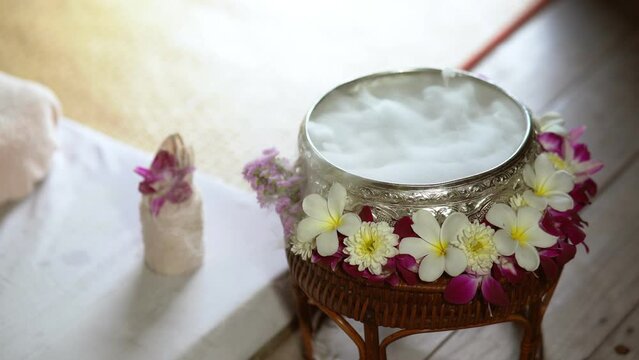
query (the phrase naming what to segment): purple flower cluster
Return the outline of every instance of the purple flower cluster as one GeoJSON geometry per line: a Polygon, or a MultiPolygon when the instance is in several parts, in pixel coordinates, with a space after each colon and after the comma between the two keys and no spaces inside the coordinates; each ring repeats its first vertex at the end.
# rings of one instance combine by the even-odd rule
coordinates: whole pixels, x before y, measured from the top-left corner
{"type": "Polygon", "coordinates": [[[263,207],[274,205],[276,211],[280,216],[286,237],[292,235],[297,221],[297,217],[301,210],[300,187],[302,178],[296,172],[294,168],[289,161],[278,156],[279,152],[276,149],[272,148],[263,151],[263,156],[249,163],[244,167],[243,176],[250,184],[252,189],[256,192],[259,204],[263,207]]]}

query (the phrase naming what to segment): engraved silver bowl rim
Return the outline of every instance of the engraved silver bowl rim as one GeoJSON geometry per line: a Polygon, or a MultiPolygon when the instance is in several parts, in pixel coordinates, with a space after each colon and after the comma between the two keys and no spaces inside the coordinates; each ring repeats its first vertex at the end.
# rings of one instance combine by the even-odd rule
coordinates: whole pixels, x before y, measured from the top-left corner
{"type": "Polygon", "coordinates": [[[383,77],[413,74],[431,73],[435,72],[441,74],[443,69],[425,67],[400,70],[395,70],[378,72],[356,78],[338,85],[327,92],[317,101],[313,105],[304,117],[300,130],[299,139],[300,155],[304,154],[306,146],[312,151],[315,158],[321,162],[323,166],[327,166],[338,172],[341,178],[349,177],[355,182],[379,189],[398,190],[433,190],[466,184],[481,180],[513,165],[523,158],[534,139],[534,131],[532,114],[528,108],[515,97],[499,86],[489,80],[480,78],[469,71],[454,69],[455,77],[460,76],[470,78],[496,90],[516,105],[521,112],[526,122],[525,136],[511,156],[496,166],[475,174],[443,182],[423,183],[396,183],[377,180],[356,175],[334,164],[324,157],[312,141],[307,130],[307,125],[319,105],[330,95],[337,91],[345,89],[361,82],[383,77]]]}

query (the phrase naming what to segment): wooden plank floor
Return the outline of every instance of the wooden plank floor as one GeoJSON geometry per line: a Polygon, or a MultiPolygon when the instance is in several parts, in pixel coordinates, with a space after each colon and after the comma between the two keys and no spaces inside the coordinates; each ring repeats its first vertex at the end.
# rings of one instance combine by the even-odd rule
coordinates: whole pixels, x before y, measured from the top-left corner
{"type": "MultiPolygon", "coordinates": [[[[553,110],[561,112],[571,125],[586,124],[588,128],[586,139],[594,156],[606,163],[606,169],[595,178],[600,185],[600,192],[594,206],[585,211],[584,216],[592,224],[588,230],[590,254],[580,250],[576,258],[565,270],[544,322],[546,359],[639,359],[639,257],[639,191],[637,187],[639,175],[639,27],[637,7],[629,1],[565,0],[551,4],[488,57],[475,69],[508,89],[537,114],[553,110]]],[[[484,328],[426,336],[422,353],[401,359],[517,359],[520,333],[513,325],[503,324],[484,328]]],[[[300,359],[298,336],[294,336],[269,359],[300,359]]],[[[347,339],[331,336],[331,348],[340,349],[346,346],[347,339]]],[[[351,359],[355,353],[333,350],[333,358],[351,359]]],[[[401,346],[415,346],[409,342],[401,346]]]]}

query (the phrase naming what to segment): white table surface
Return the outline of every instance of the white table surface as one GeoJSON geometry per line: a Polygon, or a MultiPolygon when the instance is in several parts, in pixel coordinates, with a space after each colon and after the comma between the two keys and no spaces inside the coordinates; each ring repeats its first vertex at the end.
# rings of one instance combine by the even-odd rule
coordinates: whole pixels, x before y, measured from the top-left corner
{"type": "Polygon", "coordinates": [[[60,150],[55,155],[50,175],[29,197],[0,211],[0,359],[246,359],[291,320],[291,315],[284,296],[273,282],[286,268],[280,224],[273,212],[259,208],[253,195],[225,185],[208,177],[197,175],[195,181],[202,194],[205,214],[204,237],[206,252],[203,268],[190,276],[164,277],[156,275],[145,268],[138,210],[140,196],[137,190],[138,176],[132,172],[136,165],[149,165],[150,156],[71,121],[63,120],[59,127],[60,150]]]}

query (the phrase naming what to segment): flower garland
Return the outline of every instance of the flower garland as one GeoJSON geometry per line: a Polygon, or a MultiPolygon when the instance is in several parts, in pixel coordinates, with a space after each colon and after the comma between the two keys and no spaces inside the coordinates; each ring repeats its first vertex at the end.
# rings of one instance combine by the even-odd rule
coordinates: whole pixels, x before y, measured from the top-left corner
{"type": "MultiPolygon", "coordinates": [[[[402,281],[410,285],[419,281],[430,282],[437,281],[445,273],[451,277],[443,296],[449,303],[462,304],[470,302],[480,290],[485,301],[497,305],[507,305],[508,298],[500,283],[501,278],[513,284],[521,281],[526,272],[542,271],[547,278],[556,278],[561,267],[576,255],[576,245],[583,244],[586,250],[584,227],[586,223],[578,215],[596,193],[598,187],[589,176],[601,170],[603,164],[591,159],[587,146],[578,142],[584,131],[584,126],[568,131],[563,125],[563,120],[558,114],[548,114],[535,120],[538,142],[544,151],[538,155],[533,164],[525,165],[522,176],[527,189],[515,195],[507,203],[496,203],[488,211],[483,221],[470,222],[465,214],[457,212],[448,215],[441,225],[428,210],[419,210],[412,215],[397,220],[394,225],[375,220],[370,207],[364,206],[358,214],[344,211],[347,198],[346,189],[339,183],[332,184],[326,199],[317,194],[310,194],[300,201],[304,217],[295,227],[285,227],[290,243],[290,251],[303,259],[329,266],[334,270],[341,264],[342,269],[351,276],[397,285],[402,281]]],[[[262,190],[269,187],[260,182],[255,169],[275,169],[273,152],[265,153],[271,160],[261,166],[249,165],[244,175],[258,191],[258,198],[263,205],[265,196],[280,195],[277,199],[288,198],[288,202],[297,204],[295,211],[298,216],[300,199],[294,195],[299,189],[299,177],[289,170],[282,179],[280,169],[275,178],[286,182],[284,190],[262,190]]]]}

